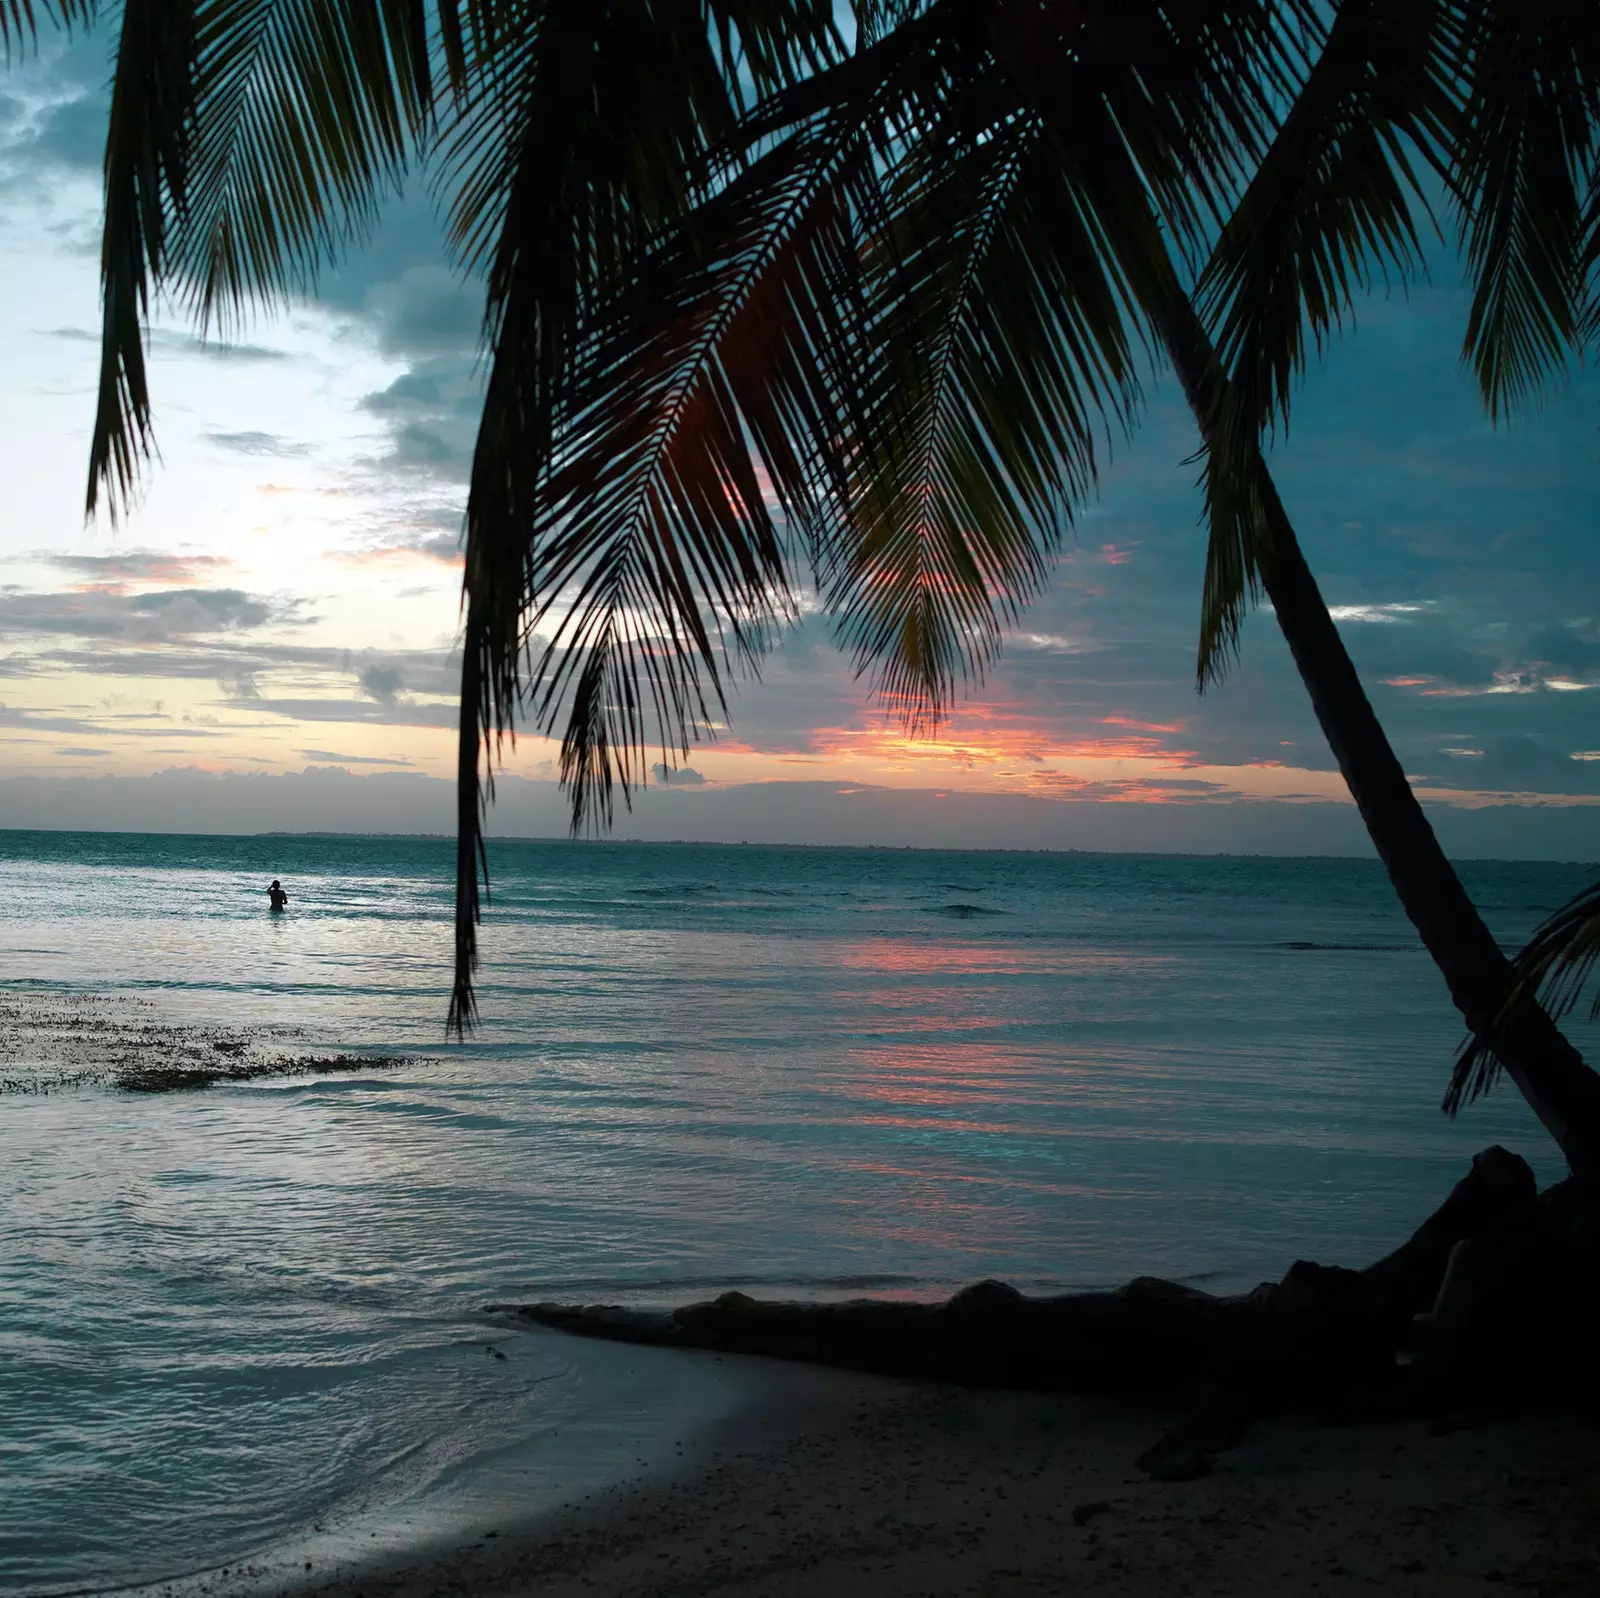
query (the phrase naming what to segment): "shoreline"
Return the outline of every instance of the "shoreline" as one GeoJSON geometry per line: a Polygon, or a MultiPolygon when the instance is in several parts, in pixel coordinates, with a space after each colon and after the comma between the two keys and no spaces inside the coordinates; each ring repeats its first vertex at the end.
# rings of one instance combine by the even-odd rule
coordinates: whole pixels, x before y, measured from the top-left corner
{"type": "Polygon", "coordinates": [[[564,1504],[517,1515],[513,1461],[503,1461],[493,1499],[446,1534],[370,1558],[285,1559],[136,1589],[138,1598],[534,1598],[691,1598],[884,1598],[885,1594],[977,1598],[1063,1592],[1130,1598],[1271,1593],[1293,1598],[1372,1589],[1453,1598],[1495,1590],[1586,1593],[1600,1564],[1594,1509],[1600,1490],[1600,1430],[1568,1419],[1529,1417],[1449,1430],[1417,1421],[1339,1427],[1289,1418],[1261,1423],[1203,1479],[1160,1484],[1139,1474],[1132,1461],[1177,1418],[1174,1410],[1116,1400],[942,1386],[687,1351],[666,1357],[710,1364],[741,1398],[719,1419],[687,1428],[662,1469],[630,1474],[564,1504]]]}

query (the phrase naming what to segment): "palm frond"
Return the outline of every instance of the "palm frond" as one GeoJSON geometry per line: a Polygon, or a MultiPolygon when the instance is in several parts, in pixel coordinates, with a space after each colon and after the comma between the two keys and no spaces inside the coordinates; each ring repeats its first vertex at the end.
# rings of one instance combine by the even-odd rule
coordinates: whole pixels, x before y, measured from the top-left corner
{"type": "Polygon", "coordinates": [[[1585,204],[1578,272],[1582,297],[1582,318],[1579,331],[1580,346],[1587,348],[1600,339],[1600,155],[1596,156],[1590,175],[1587,200],[1585,204]]]}
{"type": "MultiPolygon", "coordinates": [[[[544,616],[562,584],[576,584],[571,617],[560,635],[575,667],[540,703],[571,690],[572,729],[563,743],[563,768],[582,804],[609,793],[609,779],[652,706],[671,723],[705,716],[694,678],[664,664],[684,647],[704,664],[710,632],[687,597],[702,582],[738,616],[770,575],[770,561],[758,554],[759,582],[739,554],[709,544],[687,557],[667,539],[634,538],[607,557],[584,540],[594,521],[553,528],[548,512],[559,404],[578,376],[575,364],[587,322],[660,232],[690,208],[696,172],[736,127],[740,101],[727,69],[737,59],[766,80],[789,73],[771,0],[626,0],[606,8],[568,0],[544,7],[498,48],[491,75],[444,131],[451,236],[461,260],[487,271],[490,375],[468,496],[466,576],[468,665],[464,668],[462,726],[476,729],[462,756],[458,877],[480,868],[483,794],[478,775],[479,742],[514,736],[529,644],[526,615],[544,616]],[[660,645],[647,638],[650,615],[672,619],[660,645]]],[[[732,493],[748,520],[760,499],[732,468],[731,424],[707,406],[700,419],[725,429],[718,450],[731,478],[674,476],[665,499],[657,482],[650,504],[662,507],[732,493]]],[[[471,1018],[477,896],[458,897],[456,978],[450,1024],[460,1030],[471,1018]]],[[[801,29],[801,50],[826,48],[825,29],[801,29]]],[[[806,16],[820,17],[819,0],[808,0],[806,16]]]]}
{"type": "MultiPolygon", "coordinates": [[[[1490,1090],[1498,1078],[1502,1067],[1495,1048],[1496,1030],[1516,1008],[1539,1002],[1554,1020],[1573,1011],[1600,958],[1600,881],[1585,888],[1539,926],[1534,935],[1512,961],[1513,981],[1495,1027],[1478,1031],[1467,1040],[1457,1058],[1442,1108],[1452,1115],[1490,1090]]],[[[1590,1019],[1600,1018],[1600,996],[1598,992],[1590,1007],[1590,1019]]]]}
{"type": "Polygon", "coordinates": [[[810,127],[770,152],[654,248],[588,331],[578,354],[571,401],[563,406],[529,579],[529,630],[547,633],[529,678],[532,715],[546,732],[564,725],[561,773],[573,801],[574,828],[610,823],[615,789],[627,799],[643,780],[647,746],[654,739],[666,760],[683,754],[724,700],[725,659],[753,666],[772,622],[787,614],[790,582],[785,530],[817,528],[828,516],[828,466],[818,453],[837,429],[839,353],[829,318],[841,281],[855,272],[853,217],[861,184],[869,182],[875,148],[860,120],[841,117],[810,127]]]}
{"type": "Polygon", "coordinates": [[[1581,265],[1593,235],[1588,204],[1600,129],[1600,18],[1594,7],[1569,0],[1462,0],[1465,12],[1460,65],[1469,87],[1451,175],[1474,288],[1464,350],[1492,416],[1498,418],[1554,381],[1581,340],[1587,275],[1581,265]]]}
{"type": "Polygon", "coordinates": [[[36,45],[41,15],[46,22],[64,29],[93,22],[98,0],[36,0],[0,0],[0,49],[9,60],[13,51],[36,45]]]}
{"type": "Polygon", "coordinates": [[[978,677],[999,644],[1001,627],[1043,585],[1075,506],[1090,494],[1097,474],[1096,438],[1130,423],[1137,393],[1127,305],[1104,269],[1093,230],[1040,122],[1009,107],[974,139],[970,84],[942,127],[929,119],[888,184],[889,227],[874,241],[858,405],[861,446],[851,458],[847,535],[822,551],[818,587],[860,671],[874,670],[876,690],[914,731],[936,725],[959,686],[978,677]]]}
{"type": "Polygon", "coordinates": [[[1227,376],[1225,413],[1209,418],[1205,473],[1209,541],[1197,673],[1202,686],[1219,678],[1235,651],[1242,615],[1256,593],[1254,462],[1262,433],[1280,421],[1287,429],[1290,399],[1312,349],[1320,351],[1377,271],[1404,282],[1423,268],[1418,219],[1428,214],[1417,168],[1418,159],[1437,165],[1454,130],[1457,100],[1451,68],[1459,46],[1446,0],[1344,0],[1324,30],[1319,17],[1308,22],[1303,48],[1310,63],[1244,195],[1215,243],[1195,295],[1203,321],[1215,329],[1216,354],[1227,376]]]}
{"type": "Polygon", "coordinates": [[[435,94],[428,15],[451,16],[451,1],[431,9],[424,0],[130,0],[124,10],[106,158],[106,209],[102,271],[106,326],[99,409],[91,447],[88,509],[107,491],[114,516],[127,499],[151,442],[149,396],[141,342],[151,294],[172,287],[189,303],[202,328],[232,326],[250,307],[309,287],[318,269],[370,223],[383,185],[397,180],[415,140],[426,127],[435,94]]]}
{"type": "Polygon", "coordinates": [[[396,182],[433,106],[435,91],[426,0],[199,0],[193,146],[180,225],[174,230],[173,264],[202,326],[228,326],[256,304],[277,302],[308,288],[316,273],[371,224],[382,189],[396,182]]]}
{"type": "Polygon", "coordinates": [[[91,443],[85,512],[93,515],[101,488],[106,490],[114,518],[132,495],[141,463],[151,448],[151,413],[143,334],[151,297],[167,267],[169,221],[184,204],[195,100],[194,88],[197,48],[195,0],[125,0],[112,94],[105,160],[105,207],[102,248],[102,343],[97,409],[91,443]]]}
{"type": "MultiPolygon", "coordinates": [[[[1310,24],[1298,5],[1279,7],[1204,0],[1192,7],[1148,12],[1139,5],[1097,8],[1081,36],[1061,32],[1030,11],[997,36],[997,52],[1050,131],[1054,153],[1092,223],[1092,245],[1124,297],[1147,319],[1157,343],[1178,368],[1204,436],[1214,433],[1226,390],[1226,373],[1195,313],[1179,272],[1267,149],[1277,107],[1303,71],[1303,41],[1310,24]]],[[[1206,577],[1208,608],[1220,591],[1253,595],[1261,512],[1255,473],[1218,474],[1207,461],[1205,484],[1219,520],[1225,514],[1238,534],[1231,544],[1213,539],[1206,577]]]]}
{"type": "Polygon", "coordinates": [[[1267,147],[1278,107],[1303,75],[1303,38],[1315,9],[1309,0],[1189,0],[1184,6],[1141,0],[1068,7],[1038,7],[1002,0],[990,31],[997,54],[1048,124],[1071,134],[1070,160],[1085,174],[1130,159],[1140,179],[1140,194],[1129,198],[1123,214],[1154,204],[1173,254],[1193,266],[1224,221],[1267,147]],[[1091,122],[1101,123],[1100,139],[1114,140],[1114,148],[1084,141],[1091,122]]]}

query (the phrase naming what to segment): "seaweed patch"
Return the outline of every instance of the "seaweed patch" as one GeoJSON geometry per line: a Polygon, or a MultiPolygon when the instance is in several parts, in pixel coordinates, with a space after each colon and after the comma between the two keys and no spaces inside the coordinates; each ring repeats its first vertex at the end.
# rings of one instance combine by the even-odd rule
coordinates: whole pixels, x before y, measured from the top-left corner
{"type": "Polygon", "coordinates": [[[124,995],[12,993],[0,996],[0,1095],[35,1095],[91,1087],[143,1094],[205,1090],[214,1086],[266,1079],[351,1074],[394,1069],[426,1062],[413,1057],[285,1046],[300,1035],[294,1030],[173,1024],[155,1019],[150,1002],[124,995]]]}

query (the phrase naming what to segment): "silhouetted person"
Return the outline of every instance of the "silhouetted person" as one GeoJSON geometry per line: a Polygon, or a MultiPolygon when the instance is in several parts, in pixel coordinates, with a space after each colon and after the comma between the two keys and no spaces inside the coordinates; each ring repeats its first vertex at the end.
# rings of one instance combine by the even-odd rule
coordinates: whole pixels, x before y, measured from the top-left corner
{"type": "Polygon", "coordinates": [[[271,912],[280,912],[287,906],[289,895],[282,889],[278,879],[274,879],[268,890],[271,912]]]}

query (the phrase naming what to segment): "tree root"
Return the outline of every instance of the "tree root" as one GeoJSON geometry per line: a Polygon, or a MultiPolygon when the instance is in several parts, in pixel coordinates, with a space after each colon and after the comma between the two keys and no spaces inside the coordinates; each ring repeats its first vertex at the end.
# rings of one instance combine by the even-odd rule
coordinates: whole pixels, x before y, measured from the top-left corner
{"type": "Polygon", "coordinates": [[[1523,1159],[1496,1145],[1482,1152],[1445,1202],[1400,1248],[1361,1271],[1297,1260],[1281,1280],[1239,1295],[1217,1296],[1156,1278],[1138,1278],[1117,1291],[1030,1298],[1000,1281],[979,1281],[938,1306],[864,1299],[832,1305],[760,1301],[737,1292],[665,1312],[549,1303],[495,1307],[530,1321],[582,1336],[797,1360],[929,1381],[1165,1399],[1192,1406],[1193,1418],[1143,1456],[1141,1467],[1168,1480],[1197,1474],[1256,1417],[1291,1407],[1348,1419],[1420,1413],[1491,1391],[1542,1400],[1600,1388],[1589,1349],[1600,1260],[1600,1199],[1571,1181],[1538,1195],[1532,1171],[1523,1159]]]}

